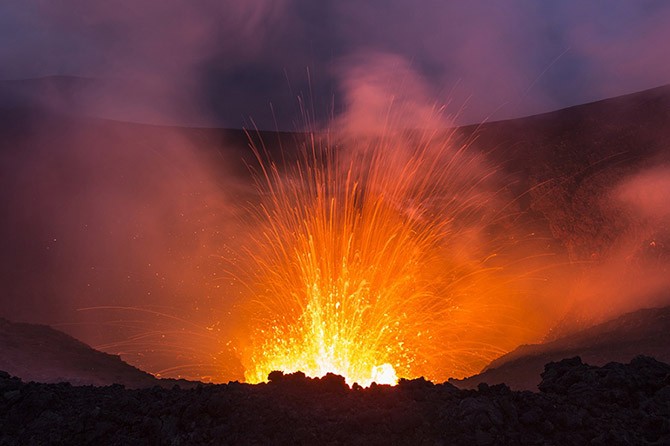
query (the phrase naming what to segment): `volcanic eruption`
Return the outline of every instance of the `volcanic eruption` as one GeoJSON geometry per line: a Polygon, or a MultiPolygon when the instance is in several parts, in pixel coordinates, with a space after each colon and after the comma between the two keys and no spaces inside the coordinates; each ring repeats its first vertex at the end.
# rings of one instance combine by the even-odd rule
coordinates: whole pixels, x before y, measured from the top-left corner
{"type": "Polygon", "coordinates": [[[253,383],[264,381],[271,371],[302,372],[315,377],[331,373],[342,375],[349,384],[396,383],[398,378],[423,376],[436,380],[472,374],[514,345],[537,334],[522,328],[518,319],[522,297],[520,288],[524,275],[512,273],[507,255],[521,243],[520,231],[513,229],[513,215],[501,189],[496,169],[445,130],[388,131],[381,135],[309,134],[295,158],[278,164],[268,152],[256,147],[258,203],[251,206],[250,217],[254,233],[235,274],[246,287],[243,310],[249,321],[248,343],[242,347],[246,381],[253,383]]]}

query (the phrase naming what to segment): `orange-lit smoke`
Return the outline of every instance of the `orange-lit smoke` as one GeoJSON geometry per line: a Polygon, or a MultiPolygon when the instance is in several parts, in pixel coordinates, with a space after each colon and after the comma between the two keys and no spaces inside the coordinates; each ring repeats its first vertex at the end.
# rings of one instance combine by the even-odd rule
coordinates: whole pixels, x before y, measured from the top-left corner
{"type": "Polygon", "coordinates": [[[230,315],[232,303],[224,294],[221,256],[234,241],[237,206],[232,203],[244,200],[244,186],[234,166],[239,163],[235,153],[212,150],[209,142],[220,134],[92,119],[75,119],[38,115],[33,119],[29,134],[17,136],[1,157],[14,171],[5,170],[3,181],[14,195],[5,197],[9,211],[1,226],[12,236],[2,257],[4,290],[2,316],[12,320],[54,324],[88,344],[114,354],[121,354],[124,360],[153,373],[164,372],[171,376],[225,380],[242,377],[239,364],[225,344],[231,337],[229,324],[219,322],[230,315]]]}
{"type": "MultiPolygon", "coordinates": [[[[611,245],[605,247],[602,257],[586,264],[578,271],[569,277],[572,292],[566,298],[572,305],[572,314],[568,315],[579,328],[610,319],[624,313],[638,309],[668,305],[670,299],[670,213],[670,172],[666,164],[640,170],[614,185],[603,200],[609,207],[610,213],[615,215],[620,229],[611,245]]],[[[603,229],[611,232],[611,227],[603,229]]]]}

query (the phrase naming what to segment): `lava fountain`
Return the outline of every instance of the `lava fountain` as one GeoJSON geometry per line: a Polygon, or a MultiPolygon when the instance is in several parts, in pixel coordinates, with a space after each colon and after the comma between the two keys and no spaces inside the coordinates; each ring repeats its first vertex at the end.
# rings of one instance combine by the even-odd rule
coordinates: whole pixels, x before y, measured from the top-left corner
{"type": "Polygon", "coordinates": [[[255,150],[259,163],[256,178],[260,201],[251,208],[254,235],[247,248],[241,279],[250,294],[245,309],[251,322],[247,345],[242,347],[246,381],[253,383],[264,381],[271,371],[302,372],[316,378],[330,372],[344,376],[348,384],[395,383],[399,376],[435,379],[471,374],[518,342],[518,324],[507,316],[518,292],[512,280],[505,276],[500,255],[513,237],[504,229],[504,205],[494,183],[495,169],[486,166],[483,157],[455,144],[444,132],[404,132],[377,137],[335,138],[331,135],[309,135],[293,161],[275,162],[267,151],[255,150]]]}

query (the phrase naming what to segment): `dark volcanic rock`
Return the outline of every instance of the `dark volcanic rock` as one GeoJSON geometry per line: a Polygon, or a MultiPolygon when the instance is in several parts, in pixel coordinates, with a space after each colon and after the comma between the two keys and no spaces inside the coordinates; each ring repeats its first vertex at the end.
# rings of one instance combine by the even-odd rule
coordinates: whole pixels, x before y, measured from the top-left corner
{"type": "Polygon", "coordinates": [[[66,384],[27,384],[0,371],[0,445],[44,444],[145,444],[168,445],[193,444],[242,445],[265,444],[359,444],[363,445],[412,444],[486,445],[501,444],[550,444],[571,445],[594,444],[668,444],[670,440],[670,366],[648,357],[637,357],[628,364],[613,363],[600,367],[585,365],[579,357],[546,364],[540,393],[511,391],[506,385],[481,385],[478,390],[460,390],[449,384],[433,384],[422,379],[404,380],[396,387],[374,385],[367,389],[346,387],[341,377],[330,375],[320,379],[310,379],[299,373],[288,375],[276,372],[268,384],[248,385],[239,383],[183,389],[178,387],[129,390],[120,385],[105,387],[77,387],[66,384]]]}
{"type": "Polygon", "coordinates": [[[545,370],[541,375],[542,381],[538,387],[542,392],[569,395],[574,394],[599,392],[606,396],[610,391],[618,392],[616,396],[622,396],[640,393],[647,395],[652,395],[670,384],[670,366],[653,358],[642,356],[637,356],[627,366],[620,363],[609,363],[602,367],[598,367],[585,364],[577,357],[549,363],[545,366],[545,370]]]}

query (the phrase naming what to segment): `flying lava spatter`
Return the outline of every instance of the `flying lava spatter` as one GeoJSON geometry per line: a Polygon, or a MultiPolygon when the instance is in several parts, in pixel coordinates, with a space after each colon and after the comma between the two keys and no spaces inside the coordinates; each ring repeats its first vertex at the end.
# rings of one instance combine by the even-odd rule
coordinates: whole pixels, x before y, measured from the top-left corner
{"type": "Polygon", "coordinates": [[[425,376],[431,380],[474,373],[518,339],[500,340],[513,324],[505,316],[517,292],[511,279],[505,277],[498,255],[505,238],[491,231],[500,221],[501,208],[492,180],[496,170],[486,167],[483,159],[441,132],[405,132],[380,136],[336,139],[310,134],[296,159],[279,164],[257,149],[259,167],[256,183],[261,201],[252,207],[254,235],[247,249],[248,262],[243,266],[249,298],[245,307],[250,320],[249,342],[242,348],[246,381],[253,383],[264,381],[274,369],[287,373],[299,371],[316,378],[329,372],[342,375],[349,384],[395,384],[399,377],[425,376]]]}

